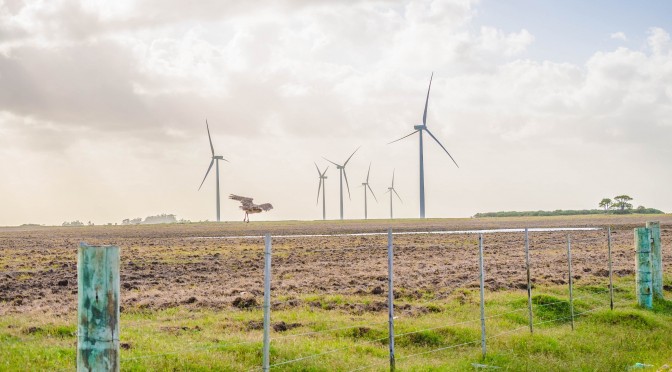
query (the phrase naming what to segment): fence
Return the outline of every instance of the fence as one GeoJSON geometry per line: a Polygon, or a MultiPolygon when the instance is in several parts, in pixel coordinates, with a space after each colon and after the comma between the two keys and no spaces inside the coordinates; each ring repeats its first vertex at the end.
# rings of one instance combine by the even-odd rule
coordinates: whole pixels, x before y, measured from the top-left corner
{"type": "MultiPolygon", "coordinates": [[[[352,234],[347,236],[378,237],[387,237],[386,255],[382,244],[376,248],[365,246],[326,248],[310,248],[294,252],[281,252],[287,256],[279,260],[282,265],[293,254],[327,254],[335,252],[351,252],[350,258],[384,259],[387,285],[387,319],[346,326],[342,326],[272,337],[273,309],[297,300],[293,298],[282,301],[273,302],[273,288],[272,271],[279,268],[274,262],[273,242],[285,239],[301,239],[308,236],[292,235],[272,237],[268,235],[264,236],[263,305],[249,306],[246,311],[263,310],[263,335],[261,340],[244,341],[211,347],[187,349],[174,352],[128,357],[121,356],[121,363],[137,360],[205,350],[213,350],[243,344],[261,344],[261,364],[255,370],[267,371],[281,367],[286,367],[332,354],[345,352],[351,349],[351,345],[300,355],[291,359],[279,359],[273,355],[271,345],[276,342],[303,337],[311,337],[348,330],[387,325],[387,336],[358,341],[356,345],[387,346],[387,358],[349,369],[353,371],[365,370],[389,364],[389,369],[394,371],[398,362],[421,356],[457,348],[480,345],[481,353],[485,357],[488,351],[488,341],[509,334],[527,329],[532,333],[541,325],[568,321],[573,331],[576,319],[603,308],[614,308],[613,271],[611,253],[611,232],[608,228],[602,238],[581,235],[585,232],[599,230],[590,228],[571,228],[567,229],[517,229],[458,232],[407,232],[393,233],[391,229],[386,233],[352,234]],[[394,236],[411,238],[419,235],[433,235],[438,237],[452,235],[463,237],[461,243],[450,246],[439,246],[439,249],[452,249],[463,253],[464,257],[460,262],[464,271],[475,270],[477,274],[459,276],[459,281],[450,283],[447,289],[422,302],[432,304],[448,297],[457,290],[477,283],[480,312],[478,316],[444,325],[395,333],[395,322],[413,322],[414,318],[395,315],[395,263],[403,263],[404,250],[419,251],[433,247],[405,246],[395,251],[394,236]],[[508,269],[493,265],[494,278],[489,278],[486,268],[489,263],[488,254],[497,259],[507,255],[514,260],[524,260],[525,282],[523,288],[526,293],[525,307],[491,314],[486,308],[486,283],[496,289],[501,283],[501,274],[508,269]],[[434,331],[469,325],[478,325],[480,337],[473,339],[439,346],[431,349],[398,355],[395,349],[396,340],[434,331]],[[540,275],[539,268],[534,265],[535,259],[542,254],[554,264],[559,264],[551,270],[566,272],[567,298],[549,301],[535,295],[535,274],[540,275]],[[590,248],[593,254],[579,260],[583,270],[595,268],[598,258],[602,258],[609,282],[595,286],[591,292],[575,297],[573,285],[574,278],[572,252],[577,247],[590,248]],[[526,314],[526,325],[506,330],[498,330],[493,335],[487,324],[496,318],[513,316],[517,313],[526,314]],[[575,311],[575,302],[602,295],[608,296],[609,304],[575,311]],[[556,317],[543,316],[535,321],[535,315],[550,313],[547,309],[565,306],[569,308],[556,317]],[[493,236],[492,253],[488,252],[488,236],[493,236]],[[507,246],[516,237],[520,238],[519,246],[507,246]],[[508,236],[504,245],[496,242],[503,234],[508,236]]],[[[229,239],[258,239],[259,237],[225,237],[229,239]]],[[[410,268],[402,266],[397,269],[408,274],[410,268]]],[[[358,267],[358,263],[354,260],[347,266],[358,267]]],[[[333,234],[321,236],[334,238],[333,234]]]]}

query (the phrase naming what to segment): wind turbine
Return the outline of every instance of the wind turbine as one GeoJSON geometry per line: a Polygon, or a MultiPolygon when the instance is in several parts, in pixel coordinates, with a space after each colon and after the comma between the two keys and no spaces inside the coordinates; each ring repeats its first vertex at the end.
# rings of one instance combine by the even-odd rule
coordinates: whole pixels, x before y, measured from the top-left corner
{"type": "Polygon", "coordinates": [[[414,131],[407,135],[387,144],[390,144],[399,141],[416,133],[419,133],[419,157],[420,169],[419,173],[420,193],[420,218],[425,218],[425,203],[424,180],[423,142],[423,131],[426,131],[448,155],[459,169],[459,166],[447,150],[427,127],[426,121],[428,101],[433,75],[432,73],[427,94],[423,115],[422,124],[414,126],[414,131]]]}
{"type": "Polygon", "coordinates": [[[201,184],[199,187],[199,192],[214,163],[216,163],[216,204],[217,218],[217,222],[220,222],[220,199],[219,166],[219,160],[229,161],[221,156],[215,155],[214,148],[212,142],[208,123],[206,118],[206,127],[208,135],[212,155],[210,164],[208,168],[201,184]]]}
{"type": "Polygon", "coordinates": [[[352,157],[359,149],[359,146],[342,165],[340,165],[328,159],[323,158],[336,166],[340,173],[340,219],[343,220],[343,178],[345,178],[346,185],[348,193],[350,199],[349,183],[348,185],[347,175],[345,171],[345,167],[352,157]]]}
{"type": "Polygon", "coordinates": [[[377,199],[374,193],[369,184],[369,178],[371,166],[371,163],[370,163],[367,174],[366,180],[362,185],[364,188],[364,199],[365,215],[365,219],[368,219],[367,195],[367,187],[370,192],[371,192],[373,196],[377,203],[377,199]]]}
{"type": "Polygon", "coordinates": [[[325,194],[326,190],[325,179],[328,179],[325,175],[329,167],[325,168],[324,172],[320,172],[319,168],[315,162],[315,164],[319,177],[319,181],[317,197],[317,203],[319,203],[320,190],[322,190],[323,218],[323,220],[326,220],[326,211],[325,194]]]}
{"type": "Polygon", "coordinates": [[[386,191],[386,193],[390,193],[390,218],[393,219],[393,192],[397,196],[402,203],[404,203],[395,189],[394,186],[394,171],[393,169],[393,174],[391,187],[388,187],[388,191],[386,191]]]}

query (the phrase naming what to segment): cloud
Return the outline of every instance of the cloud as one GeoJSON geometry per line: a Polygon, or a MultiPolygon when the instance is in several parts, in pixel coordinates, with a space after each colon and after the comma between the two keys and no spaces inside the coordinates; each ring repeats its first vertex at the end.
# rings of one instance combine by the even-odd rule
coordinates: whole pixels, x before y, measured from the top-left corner
{"type": "Polygon", "coordinates": [[[624,32],[615,32],[611,34],[610,33],[610,38],[616,40],[625,41],[629,40],[624,32]]]}

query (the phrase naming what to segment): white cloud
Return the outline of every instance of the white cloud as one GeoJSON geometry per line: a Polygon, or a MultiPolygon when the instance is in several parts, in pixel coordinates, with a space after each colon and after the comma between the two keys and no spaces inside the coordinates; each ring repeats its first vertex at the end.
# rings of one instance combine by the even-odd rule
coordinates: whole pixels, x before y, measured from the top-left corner
{"type": "Polygon", "coordinates": [[[625,41],[629,40],[624,32],[615,32],[611,34],[610,33],[610,38],[616,40],[625,41]]]}

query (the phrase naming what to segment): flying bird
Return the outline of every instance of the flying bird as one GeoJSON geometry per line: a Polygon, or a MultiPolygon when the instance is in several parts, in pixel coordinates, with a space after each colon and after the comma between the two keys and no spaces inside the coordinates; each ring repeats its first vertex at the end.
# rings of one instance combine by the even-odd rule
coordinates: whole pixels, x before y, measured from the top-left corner
{"type": "Polygon", "coordinates": [[[270,203],[266,203],[258,205],[253,203],[253,198],[235,195],[236,194],[230,194],[229,199],[235,200],[241,203],[240,209],[245,211],[245,216],[242,222],[249,222],[249,214],[261,213],[263,211],[269,211],[274,208],[270,203]]]}

